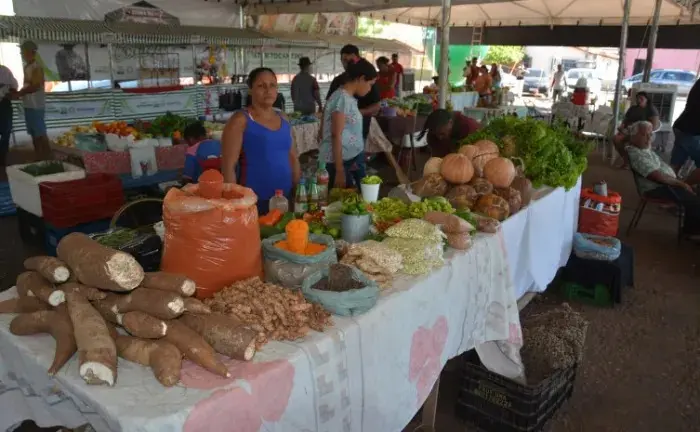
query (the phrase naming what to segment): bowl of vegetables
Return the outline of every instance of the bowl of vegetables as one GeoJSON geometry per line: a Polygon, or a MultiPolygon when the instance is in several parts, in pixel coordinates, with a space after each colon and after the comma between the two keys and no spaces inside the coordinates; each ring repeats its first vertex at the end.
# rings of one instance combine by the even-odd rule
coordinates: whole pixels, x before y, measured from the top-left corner
{"type": "Polygon", "coordinates": [[[363,200],[368,203],[373,203],[378,201],[379,191],[382,181],[382,179],[378,176],[365,176],[361,181],[361,191],[363,200]]]}
{"type": "Polygon", "coordinates": [[[370,213],[373,208],[359,196],[355,195],[354,197],[349,197],[343,201],[341,223],[342,239],[350,243],[356,243],[365,240],[370,231],[371,219],[370,213]]]}

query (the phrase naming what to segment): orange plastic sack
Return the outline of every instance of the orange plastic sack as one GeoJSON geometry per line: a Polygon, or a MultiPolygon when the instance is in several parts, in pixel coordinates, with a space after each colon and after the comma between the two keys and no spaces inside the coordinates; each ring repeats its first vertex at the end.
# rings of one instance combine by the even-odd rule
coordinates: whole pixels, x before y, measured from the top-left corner
{"type": "Polygon", "coordinates": [[[198,196],[198,184],[190,184],[180,189],[173,188],[166,195],[163,206],[163,220],[165,228],[164,249],[161,266],[163,271],[183,274],[197,283],[197,298],[206,298],[236,281],[256,276],[263,276],[260,233],[256,203],[257,197],[252,190],[235,184],[224,184],[223,199],[208,199],[198,196]]]}
{"type": "Polygon", "coordinates": [[[613,191],[608,191],[608,197],[595,194],[591,188],[584,188],[581,192],[578,232],[582,233],[614,237],[617,235],[619,227],[619,217],[621,209],[621,196],[617,193],[613,191]]]}

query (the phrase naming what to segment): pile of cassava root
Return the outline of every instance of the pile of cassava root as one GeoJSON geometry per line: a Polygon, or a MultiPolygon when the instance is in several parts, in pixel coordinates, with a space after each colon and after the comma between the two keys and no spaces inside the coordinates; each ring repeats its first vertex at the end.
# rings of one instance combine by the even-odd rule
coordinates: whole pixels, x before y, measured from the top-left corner
{"type": "Polygon", "coordinates": [[[73,233],[60,240],[57,249],[58,258],[45,256],[29,258],[23,263],[27,271],[19,275],[16,282],[18,297],[0,303],[0,313],[18,313],[10,324],[10,331],[16,335],[50,334],[56,341],[54,360],[47,372],[53,376],[78,352],[79,375],[89,384],[114,385],[117,379],[117,357],[150,367],[158,381],[165,386],[172,386],[179,382],[182,356],[219,376],[230,377],[229,371],[219,358],[217,352],[236,360],[250,361],[255,354],[258,333],[232,317],[213,313],[201,302],[191,297],[196,291],[195,283],[184,276],[164,272],[146,273],[131,255],[103,246],[81,233],[73,233]],[[124,331],[117,331],[119,325],[124,331]]]}
{"type": "Polygon", "coordinates": [[[332,324],[330,313],[317,304],[307,302],[300,291],[293,291],[271,283],[265,283],[257,277],[240,281],[214,294],[213,298],[206,299],[205,303],[215,313],[220,313],[241,321],[257,332],[257,347],[263,346],[269,339],[276,340],[295,340],[304,337],[311,329],[321,332],[332,324]]]}

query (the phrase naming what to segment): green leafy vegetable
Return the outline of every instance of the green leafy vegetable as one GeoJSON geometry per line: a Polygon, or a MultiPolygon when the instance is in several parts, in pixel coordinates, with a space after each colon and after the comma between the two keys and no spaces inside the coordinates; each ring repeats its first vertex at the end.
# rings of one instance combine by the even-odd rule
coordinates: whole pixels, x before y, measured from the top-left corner
{"type": "Polygon", "coordinates": [[[58,161],[46,161],[28,165],[20,169],[24,172],[35,177],[50,175],[65,172],[65,169],[62,163],[58,161]]]}
{"type": "Polygon", "coordinates": [[[430,198],[426,198],[419,202],[411,203],[408,210],[409,212],[409,217],[413,218],[422,219],[425,214],[430,211],[438,211],[450,214],[455,212],[455,210],[445,197],[431,197],[430,198]]]}
{"type": "Polygon", "coordinates": [[[371,185],[380,184],[382,183],[382,179],[378,176],[366,176],[361,180],[362,184],[366,184],[371,185]]]}

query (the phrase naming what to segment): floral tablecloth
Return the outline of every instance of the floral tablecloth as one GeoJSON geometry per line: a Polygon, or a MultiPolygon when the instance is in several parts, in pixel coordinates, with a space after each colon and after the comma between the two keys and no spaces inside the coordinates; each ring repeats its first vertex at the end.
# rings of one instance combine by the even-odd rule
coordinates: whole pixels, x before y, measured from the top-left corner
{"type": "MultiPolygon", "coordinates": [[[[48,336],[16,337],[7,331],[12,315],[0,315],[0,430],[4,430],[26,418],[34,418],[40,425],[61,424],[71,428],[89,422],[98,431],[180,431],[191,432],[216,431],[257,432],[261,431],[388,432],[401,431],[425,400],[447,360],[469,349],[496,341],[518,347],[522,341],[517,305],[507,266],[502,235],[478,235],[472,249],[467,252],[450,251],[445,266],[421,278],[402,278],[382,294],[377,305],[366,314],[353,318],[334,317],[335,325],[323,333],[313,332],[299,342],[272,342],[259,352],[252,363],[227,361],[233,378],[223,380],[186,361],[179,386],[167,389],[157,383],[148,369],[121,359],[116,387],[88,386],[78,377],[77,355],[51,380],[45,373],[53,357],[53,340],[48,336]]],[[[0,295],[0,301],[14,295],[14,289],[0,295]]]]}

